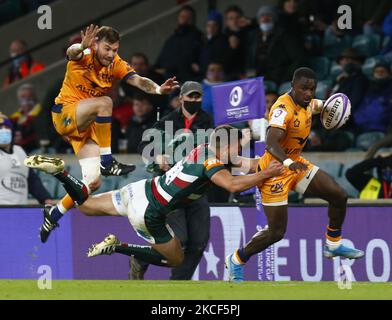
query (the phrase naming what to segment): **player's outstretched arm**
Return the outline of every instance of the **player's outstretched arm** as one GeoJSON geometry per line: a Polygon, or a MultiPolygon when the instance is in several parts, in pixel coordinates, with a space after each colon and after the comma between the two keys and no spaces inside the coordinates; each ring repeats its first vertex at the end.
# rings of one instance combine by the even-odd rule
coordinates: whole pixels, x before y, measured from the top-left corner
{"type": "Polygon", "coordinates": [[[250,158],[239,156],[233,162],[233,166],[238,169],[239,169],[240,172],[247,174],[251,173],[255,173],[257,170],[258,163],[258,159],[252,158],[250,158]]]}
{"type": "Polygon", "coordinates": [[[311,110],[313,115],[321,113],[322,110],[324,105],[324,101],[319,99],[312,99],[311,103],[310,104],[311,110]]]}
{"type": "Polygon", "coordinates": [[[83,50],[89,48],[93,45],[96,40],[96,35],[98,31],[99,27],[92,24],[91,25],[87,27],[85,31],[82,30],[81,33],[82,42],[80,43],[74,44],[70,46],[67,50],[66,54],[68,60],[75,60],[73,61],[80,60],[83,56],[83,50]]]}
{"type": "Polygon", "coordinates": [[[284,166],[277,161],[272,161],[267,169],[252,175],[242,176],[232,176],[228,170],[221,170],[216,173],[211,177],[211,181],[215,184],[223,188],[232,193],[245,191],[250,188],[263,183],[266,179],[282,174],[284,171],[284,166]]]}
{"type": "Polygon", "coordinates": [[[167,80],[160,86],[150,79],[136,74],[136,75],[133,76],[128,78],[127,82],[128,84],[136,87],[147,93],[152,94],[169,94],[180,87],[178,81],[176,81],[176,77],[171,78],[167,80]]]}

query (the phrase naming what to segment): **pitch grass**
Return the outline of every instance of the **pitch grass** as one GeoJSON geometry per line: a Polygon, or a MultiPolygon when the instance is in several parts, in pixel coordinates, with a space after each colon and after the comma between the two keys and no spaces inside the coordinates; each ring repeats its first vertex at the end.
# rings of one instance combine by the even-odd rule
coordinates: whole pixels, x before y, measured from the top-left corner
{"type": "Polygon", "coordinates": [[[247,282],[237,285],[221,281],[112,281],[62,280],[53,281],[51,290],[39,290],[36,281],[26,280],[0,280],[0,299],[71,299],[120,299],[143,300],[215,300],[268,299],[304,299],[308,300],[333,299],[392,299],[392,283],[376,283],[354,282],[351,289],[340,290],[335,282],[247,282]]]}

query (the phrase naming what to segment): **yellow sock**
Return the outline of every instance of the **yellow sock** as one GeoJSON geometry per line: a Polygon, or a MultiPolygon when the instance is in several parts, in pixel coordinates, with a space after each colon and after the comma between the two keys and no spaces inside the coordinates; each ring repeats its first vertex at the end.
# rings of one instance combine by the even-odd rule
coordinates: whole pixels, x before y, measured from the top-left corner
{"type": "Polygon", "coordinates": [[[64,214],[67,211],[73,208],[74,206],[74,202],[71,197],[68,194],[64,196],[60,202],[60,206],[58,206],[60,211],[64,214]]]}
{"type": "Polygon", "coordinates": [[[108,163],[112,161],[111,146],[111,122],[112,118],[110,117],[99,117],[99,115],[96,119],[95,125],[95,129],[98,142],[100,149],[101,161],[103,164],[108,163]]]}

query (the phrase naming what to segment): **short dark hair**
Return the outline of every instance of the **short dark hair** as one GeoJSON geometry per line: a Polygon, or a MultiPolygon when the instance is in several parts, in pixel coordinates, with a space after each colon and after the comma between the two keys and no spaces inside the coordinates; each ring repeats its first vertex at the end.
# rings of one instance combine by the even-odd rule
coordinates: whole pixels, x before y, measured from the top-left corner
{"type": "Polygon", "coordinates": [[[241,15],[242,17],[244,14],[243,10],[238,6],[236,5],[232,5],[227,8],[226,9],[224,12],[225,15],[229,13],[230,12],[235,12],[241,15]]]}
{"type": "Polygon", "coordinates": [[[237,141],[241,141],[242,137],[242,131],[230,125],[221,125],[215,128],[210,136],[210,145],[216,149],[220,149],[221,145],[220,132],[225,131],[229,140],[227,141],[227,145],[231,145],[234,141],[230,140],[234,137],[229,133],[234,131],[233,130],[237,131],[237,135],[238,139],[237,141]]]}
{"type": "Polygon", "coordinates": [[[135,52],[137,53],[133,53],[130,57],[130,61],[129,59],[130,62],[134,57],[138,57],[143,58],[144,62],[147,64],[149,64],[149,61],[147,56],[145,56],[147,55],[141,52],[135,52]]]}
{"type": "Polygon", "coordinates": [[[115,29],[111,27],[107,26],[103,26],[99,28],[96,36],[98,41],[105,40],[109,43],[112,44],[113,44],[120,41],[120,36],[119,32],[115,29]]]}
{"type": "Polygon", "coordinates": [[[183,5],[185,6],[182,6],[180,10],[179,9],[178,14],[183,11],[187,11],[191,13],[193,18],[194,22],[196,21],[196,12],[194,8],[192,6],[188,5],[183,5]]]}
{"type": "Polygon", "coordinates": [[[316,73],[311,69],[307,67],[302,67],[295,70],[292,81],[294,82],[304,77],[309,79],[313,79],[316,80],[316,73]]]}

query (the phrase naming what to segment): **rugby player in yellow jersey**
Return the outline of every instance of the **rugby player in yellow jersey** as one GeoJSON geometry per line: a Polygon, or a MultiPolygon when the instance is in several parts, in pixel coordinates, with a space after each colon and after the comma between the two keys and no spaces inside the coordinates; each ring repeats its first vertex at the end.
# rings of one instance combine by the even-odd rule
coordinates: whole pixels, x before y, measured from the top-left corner
{"type": "MultiPolygon", "coordinates": [[[[127,165],[119,163],[111,155],[111,128],[113,103],[108,94],[116,81],[124,80],[128,83],[150,94],[168,94],[179,87],[175,77],[167,80],[160,86],[151,80],[137,75],[134,69],[118,55],[120,40],[119,34],[115,29],[106,26],[100,27],[91,25],[81,32],[82,42],[71,46],[67,49],[67,57],[69,61],[61,90],[55,101],[52,111],[53,123],[57,132],[68,140],[80,162],[84,182],[88,188],[88,192],[96,190],[100,184],[100,174],[105,176],[114,175],[118,176],[127,174],[135,169],[135,165],[127,165]]],[[[45,243],[50,233],[57,225],[58,220],[70,209],[74,206],[74,200],[67,194],[56,206],[48,206],[44,208],[44,221],[40,230],[40,239],[45,243]]],[[[43,158],[37,155],[32,164],[39,165],[43,158]]]]}
{"type": "Polygon", "coordinates": [[[313,99],[317,84],[315,72],[308,68],[299,68],[294,73],[291,91],[279,97],[271,109],[269,116],[269,125],[266,140],[266,153],[259,159],[258,170],[264,170],[272,160],[277,160],[284,164],[286,170],[282,175],[265,180],[262,185],[258,186],[262,196],[263,209],[268,221],[268,228],[257,233],[253,237],[244,247],[240,248],[226,258],[226,266],[229,270],[229,281],[242,282],[244,265],[250,257],[264,250],[274,243],[282,239],[286,231],[288,216],[288,194],[291,189],[304,194],[319,197],[327,201],[329,205],[328,210],[329,224],[326,231],[326,242],[323,255],[329,258],[340,256],[351,259],[357,259],[364,255],[363,251],[344,246],[341,242],[341,232],[346,212],[347,194],[329,175],[305,159],[300,156],[311,130],[312,114],[321,112],[322,101],[313,99]]]}

